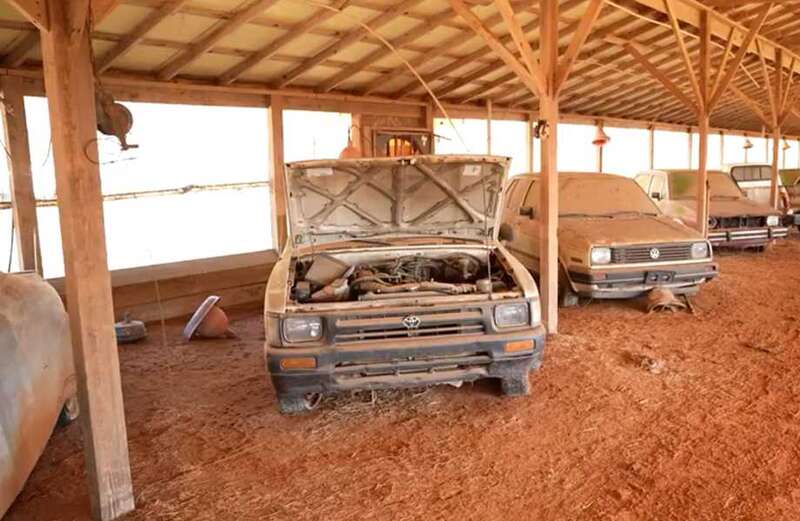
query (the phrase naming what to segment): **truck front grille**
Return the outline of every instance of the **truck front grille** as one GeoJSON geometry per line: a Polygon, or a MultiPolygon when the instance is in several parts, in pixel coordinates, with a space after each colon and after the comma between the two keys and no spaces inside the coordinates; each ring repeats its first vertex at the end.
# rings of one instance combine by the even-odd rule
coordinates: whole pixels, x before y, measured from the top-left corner
{"type": "Polygon", "coordinates": [[[480,334],[485,332],[483,313],[480,309],[442,311],[430,312],[414,312],[362,315],[344,318],[337,318],[334,322],[335,331],[333,339],[337,342],[351,342],[443,336],[454,336],[480,334]]]}
{"type": "Polygon", "coordinates": [[[734,229],[757,228],[766,227],[766,217],[758,216],[742,216],[740,217],[728,217],[715,219],[717,224],[714,228],[717,229],[734,229]]]}
{"type": "Polygon", "coordinates": [[[611,255],[613,264],[627,264],[682,261],[691,259],[691,243],[685,244],[664,244],[642,245],[612,248],[611,255]]]}

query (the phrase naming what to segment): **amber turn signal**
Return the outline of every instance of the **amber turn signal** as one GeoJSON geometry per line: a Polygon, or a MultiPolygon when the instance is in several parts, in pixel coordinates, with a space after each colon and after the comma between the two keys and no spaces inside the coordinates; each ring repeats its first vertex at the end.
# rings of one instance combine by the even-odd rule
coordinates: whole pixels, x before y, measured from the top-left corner
{"type": "Polygon", "coordinates": [[[528,340],[516,341],[507,343],[504,348],[504,352],[516,352],[529,350],[533,350],[533,340],[528,340]]]}
{"type": "Polygon", "coordinates": [[[280,365],[281,369],[286,370],[308,369],[312,369],[317,368],[316,359],[312,357],[303,357],[301,358],[285,358],[280,361],[280,365]]]}

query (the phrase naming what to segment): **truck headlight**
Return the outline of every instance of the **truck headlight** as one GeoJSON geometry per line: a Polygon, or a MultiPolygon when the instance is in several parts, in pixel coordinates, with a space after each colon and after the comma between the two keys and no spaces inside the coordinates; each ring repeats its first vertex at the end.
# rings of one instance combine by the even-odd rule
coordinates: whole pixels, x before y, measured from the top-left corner
{"type": "Polygon", "coordinates": [[[769,216],[768,216],[766,221],[767,225],[768,226],[772,227],[774,226],[778,226],[780,222],[780,220],[779,216],[773,215],[769,216]]]}
{"type": "Polygon", "coordinates": [[[596,247],[591,249],[591,265],[606,265],[611,263],[611,249],[607,247],[596,247]]]}
{"type": "Polygon", "coordinates": [[[691,249],[691,259],[700,259],[705,258],[709,256],[709,245],[705,242],[701,242],[692,244],[691,249]]]}
{"type": "Polygon", "coordinates": [[[289,343],[307,342],[320,339],[322,335],[322,322],[320,317],[291,317],[283,319],[282,326],[282,331],[284,340],[289,343]]]}
{"type": "Polygon", "coordinates": [[[529,307],[528,303],[516,303],[512,304],[505,304],[497,305],[494,310],[494,317],[497,327],[501,328],[528,325],[530,322],[529,311],[529,307]]]}

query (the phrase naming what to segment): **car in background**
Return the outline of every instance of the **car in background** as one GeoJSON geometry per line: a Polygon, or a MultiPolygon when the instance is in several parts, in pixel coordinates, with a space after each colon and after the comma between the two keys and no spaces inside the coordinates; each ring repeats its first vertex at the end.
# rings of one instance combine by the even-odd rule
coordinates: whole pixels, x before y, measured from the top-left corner
{"type": "Polygon", "coordinates": [[[76,377],[73,362],[68,319],[62,301],[53,287],[35,274],[12,274],[0,273],[0,519],[21,490],[41,455],[56,425],[70,422],[77,416],[76,377]]]}
{"type": "MultiPolygon", "coordinates": [[[[781,182],[788,198],[789,204],[795,210],[794,215],[800,215],[800,169],[781,169],[780,174],[781,182]]],[[[800,229],[800,224],[798,224],[798,228],[800,229]]]]}
{"type": "MultiPolygon", "coordinates": [[[[559,173],[559,221],[558,225],[559,265],[559,301],[562,306],[575,305],[577,296],[608,299],[637,297],[657,288],[667,288],[676,294],[695,294],[702,284],[718,276],[718,266],[714,263],[711,244],[696,231],[663,214],[632,179],[604,173],[559,173]]],[[[507,188],[500,237],[511,251],[535,274],[539,272],[540,224],[539,218],[540,174],[524,174],[514,177],[507,188]]]]}
{"type": "Polygon", "coordinates": [[[500,201],[509,163],[507,158],[484,156],[435,156],[306,161],[287,165],[286,176],[290,239],[268,280],[265,307],[265,361],[282,413],[301,413],[315,407],[322,395],[342,391],[453,384],[487,378],[499,380],[504,395],[528,395],[530,370],[540,365],[545,339],[537,288],[531,274],[496,239],[500,201]]]}
{"type": "MultiPolygon", "coordinates": [[[[739,187],[749,199],[763,205],[770,206],[770,195],[772,183],[772,166],[768,164],[735,164],[724,167],[724,171],[730,175],[739,187]]],[[[793,226],[800,225],[800,194],[798,194],[795,186],[786,186],[779,174],[778,180],[779,208],[784,214],[782,222],[787,226],[793,226]]]]}
{"type": "MultiPolygon", "coordinates": [[[[709,171],[708,176],[709,218],[708,227],[708,238],[713,245],[721,247],[762,249],[774,240],[784,238],[788,235],[788,228],[782,222],[782,213],[766,205],[749,200],[729,175],[720,171],[709,171]]],[[[636,181],[649,195],[666,215],[679,219],[688,226],[696,227],[697,218],[696,213],[697,172],[688,170],[647,171],[636,176],[636,181]]]]}

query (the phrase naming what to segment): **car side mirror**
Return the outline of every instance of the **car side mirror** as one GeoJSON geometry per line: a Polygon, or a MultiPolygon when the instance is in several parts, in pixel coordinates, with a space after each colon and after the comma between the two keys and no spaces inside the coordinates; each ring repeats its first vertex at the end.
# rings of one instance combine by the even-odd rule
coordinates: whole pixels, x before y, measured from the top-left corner
{"type": "Polygon", "coordinates": [[[508,223],[504,223],[500,225],[498,232],[498,240],[503,241],[514,242],[514,230],[512,226],[508,223]]]}
{"type": "Polygon", "coordinates": [[[535,211],[533,207],[529,206],[523,206],[519,208],[519,215],[525,217],[529,217],[527,218],[534,219],[535,217],[535,211]]]}
{"type": "Polygon", "coordinates": [[[652,192],[651,194],[651,198],[658,201],[661,201],[663,197],[661,193],[659,192],[652,192]]]}

